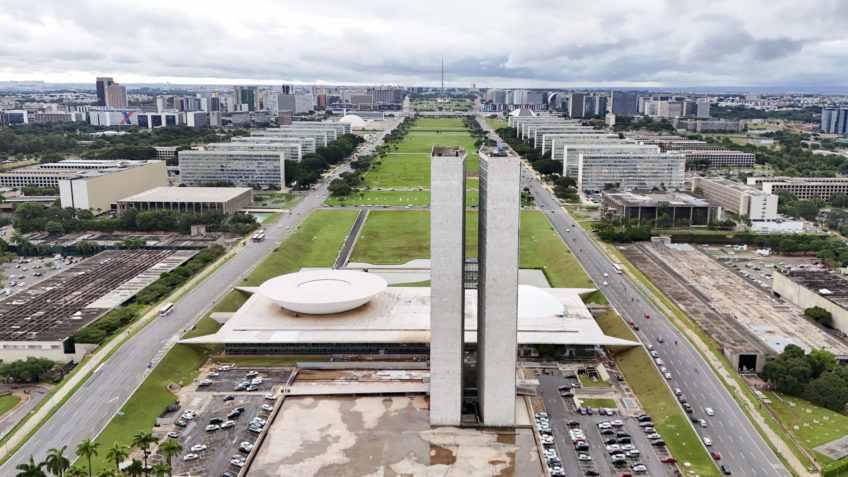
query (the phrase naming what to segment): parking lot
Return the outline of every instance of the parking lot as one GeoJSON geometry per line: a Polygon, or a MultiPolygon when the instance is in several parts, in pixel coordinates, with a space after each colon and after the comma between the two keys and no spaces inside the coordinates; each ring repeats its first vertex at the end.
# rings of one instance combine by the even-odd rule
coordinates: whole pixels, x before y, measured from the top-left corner
{"type": "Polygon", "coordinates": [[[0,298],[4,298],[15,294],[21,291],[70,266],[81,261],[82,257],[20,257],[12,261],[0,265],[0,298]]]}
{"type": "Polygon", "coordinates": [[[237,475],[241,467],[232,463],[235,455],[246,459],[263,427],[269,425],[267,421],[277,401],[279,384],[285,384],[291,371],[282,369],[253,369],[235,368],[228,371],[215,371],[213,367],[210,377],[209,372],[201,373],[194,390],[185,395],[179,412],[178,421],[186,422],[185,428],[175,424],[160,427],[160,439],[175,435],[183,447],[183,454],[173,459],[173,473],[187,475],[223,475],[227,472],[237,475]],[[244,382],[249,382],[259,377],[263,381],[254,385],[255,391],[234,391],[235,387],[244,382]],[[250,424],[257,418],[265,422],[262,426],[250,424]],[[185,460],[188,454],[196,454],[197,458],[185,460]],[[210,384],[201,386],[200,382],[209,378],[210,384]],[[185,415],[189,410],[197,413],[192,417],[185,415]],[[209,430],[206,426],[217,426],[209,430]],[[192,448],[199,445],[204,448],[192,448]]]}
{"type": "MultiPolygon", "coordinates": [[[[565,475],[586,475],[617,476],[622,473],[634,473],[633,468],[639,464],[645,465],[646,470],[640,474],[654,476],[675,475],[676,467],[659,461],[670,456],[664,446],[653,446],[636,417],[639,412],[623,413],[618,409],[612,409],[612,415],[601,415],[593,408],[591,416],[586,408],[581,415],[575,398],[586,397],[591,398],[593,391],[578,387],[572,388],[572,383],[578,383],[577,379],[569,378],[558,372],[539,375],[539,391],[549,415],[548,419],[565,475]],[[582,439],[584,443],[579,449],[574,446],[582,439]],[[570,391],[575,397],[561,396],[570,391]],[[614,458],[613,454],[624,456],[614,458]],[[604,421],[603,428],[598,426],[604,421]]],[[[613,388],[619,386],[618,381],[613,381],[613,388]]]]}

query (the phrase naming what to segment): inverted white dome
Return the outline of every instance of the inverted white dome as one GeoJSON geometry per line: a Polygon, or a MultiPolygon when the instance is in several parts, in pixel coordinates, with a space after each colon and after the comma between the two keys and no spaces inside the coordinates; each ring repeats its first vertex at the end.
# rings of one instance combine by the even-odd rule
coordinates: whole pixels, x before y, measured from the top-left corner
{"type": "Polygon", "coordinates": [[[298,313],[313,314],[330,314],[351,310],[364,304],[387,287],[387,281],[378,275],[364,272],[344,270],[310,270],[279,276],[268,280],[258,287],[260,294],[273,301],[279,306],[298,313]]]}
{"type": "Polygon", "coordinates": [[[518,315],[525,318],[550,317],[564,313],[564,308],[562,303],[548,292],[543,289],[527,285],[518,285],[518,315]]]}

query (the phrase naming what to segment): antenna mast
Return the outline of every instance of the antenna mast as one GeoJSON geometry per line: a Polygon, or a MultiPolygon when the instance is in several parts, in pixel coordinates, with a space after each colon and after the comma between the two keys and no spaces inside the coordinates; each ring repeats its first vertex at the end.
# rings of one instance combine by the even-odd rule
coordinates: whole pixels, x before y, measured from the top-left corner
{"type": "Polygon", "coordinates": [[[445,99],[444,86],[444,64],[443,55],[442,53],[441,60],[441,97],[445,99]]]}

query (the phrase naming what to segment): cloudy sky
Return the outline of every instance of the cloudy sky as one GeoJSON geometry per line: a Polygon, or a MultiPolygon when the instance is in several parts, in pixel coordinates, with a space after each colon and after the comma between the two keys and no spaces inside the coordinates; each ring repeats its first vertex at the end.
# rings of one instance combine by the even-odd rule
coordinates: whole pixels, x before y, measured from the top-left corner
{"type": "Polygon", "coordinates": [[[381,1],[319,0],[307,1],[129,0],[0,0],[0,80],[43,80],[51,82],[91,82],[96,75],[114,76],[117,82],[229,83],[369,84],[438,85],[440,55],[444,55],[446,85],[465,86],[475,83],[479,86],[815,86],[848,85],[848,0],[591,0],[381,1]]]}

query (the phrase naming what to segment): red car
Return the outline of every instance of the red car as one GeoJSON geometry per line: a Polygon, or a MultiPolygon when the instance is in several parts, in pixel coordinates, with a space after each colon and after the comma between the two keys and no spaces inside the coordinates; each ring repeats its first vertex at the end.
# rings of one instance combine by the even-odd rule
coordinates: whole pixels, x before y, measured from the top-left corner
{"type": "Polygon", "coordinates": [[[714,451],[712,453],[711,451],[711,456],[712,456],[714,460],[720,460],[721,457],[719,453],[720,452],[714,451]]]}
{"type": "Polygon", "coordinates": [[[661,460],[662,463],[676,463],[677,461],[677,459],[673,457],[669,456],[662,459],[661,460]]]}
{"type": "Polygon", "coordinates": [[[644,318],[649,319],[650,317],[651,316],[647,313],[645,313],[644,316],[644,318]]]}
{"type": "Polygon", "coordinates": [[[633,320],[628,320],[628,324],[632,326],[633,325],[635,324],[633,320]]]}

